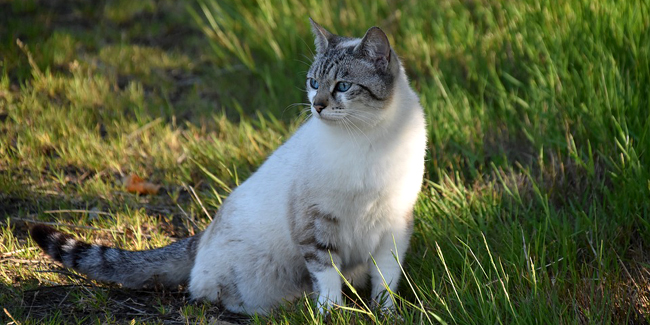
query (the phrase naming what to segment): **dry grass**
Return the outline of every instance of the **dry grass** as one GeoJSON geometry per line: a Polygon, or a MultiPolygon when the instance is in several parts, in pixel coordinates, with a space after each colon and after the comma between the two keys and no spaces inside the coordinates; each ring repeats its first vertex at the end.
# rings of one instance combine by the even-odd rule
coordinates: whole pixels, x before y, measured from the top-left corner
{"type": "Polygon", "coordinates": [[[249,323],[428,323],[467,324],[516,323],[647,324],[650,320],[650,174],[649,170],[650,126],[650,71],[649,6],[643,2],[589,1],[467,1],[366,3],[348,0],[327,3],[289,0],[281,3],[200,0],[196,2],[107,0],[98,2],[50,0],[0,1],[0,149],[0,307],[0,322],[25,324],[114,323],[249,323]],[[190,302],[183,288],[136,290],[90,281],[47,260],[28,237],[29,223],[49,223],[84,240],[131,249],[156,248],[204,229],[231,189],[247,178],[263,160],[297,128],[304,116],[290,104],[304,101],[303,86],[312,43],[306,16],[312,16],[324,26],[346,35],[359,35],[375,24],[387,31],[424,105],[430,129],[426,181],[417,205],[415,231],[404,269],[411,283],[402,282],[396,319],[368,311],[336,311],[326,318],[315,314],[307,298],[281,307],[268,317],[231,315],[210,304],[190,302]],[[139,196],[126,192],[121,181],[132,172],[164,187],[157,196],[139,196]]]}

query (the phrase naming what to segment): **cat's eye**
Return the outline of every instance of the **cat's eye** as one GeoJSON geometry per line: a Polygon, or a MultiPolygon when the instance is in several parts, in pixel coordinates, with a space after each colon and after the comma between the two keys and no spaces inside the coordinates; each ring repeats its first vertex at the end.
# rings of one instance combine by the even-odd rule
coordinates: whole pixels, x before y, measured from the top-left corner
{"type": "Polygon", "coordinates": [[[314,79],[310,79],[309,82],[310,86],[314,89],[318,89],[319,87],[319,83],[314,79]]]}
{"type": "Polygon", "coordinates": [[[336,86],[336,90],[340,92],[344,92],[348,90],[349,90],[352,84],[348,82],[338,82],[336,86]]]}

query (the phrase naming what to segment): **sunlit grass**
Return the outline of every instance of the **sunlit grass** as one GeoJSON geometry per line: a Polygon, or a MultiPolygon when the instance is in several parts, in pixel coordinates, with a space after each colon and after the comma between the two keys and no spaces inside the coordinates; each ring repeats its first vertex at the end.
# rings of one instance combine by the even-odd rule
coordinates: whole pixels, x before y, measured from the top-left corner
{"type": "Polygon", "coordinates": [[[641,323],[650,321],[649,275],[650,209],[650,37],[649,28],[650,6],[642,1],[418,1],[402,2],[324,1],[115,1],[61,5],[33,0],[0,4],[0,17],[6,27],[0,30],[0,210],[2,216],[0,305],[7,309],[0,320],[36,324],[152,322],[207,323],[217,318],[258,323],[421,323],[474,324],[641,323]],[[415,229],[399,290],[392,296],[399,304],[393,316],[365,307],[367,292],[346,290],[349,309],[336,309],[327,317],[318,314],[308,297],[285,304],[269,316],[223,316],[217,306],[189,302],[184,295],[163,290],[133,291],[94,283],[46,262],[27,235],[27,219],[53,223],[80,238],[131,249],[155,248],[204,229],[231,189],[245,180],[304,120],[296,103],[305,102],[304,79],[313,51],[308,16],[335,33],[360,37],[371,25],[383,28],[401,59],[427,113],[429,137],[426,179],[416,210],[415,229]],[[158,196],[139,196],[125,192],[121,179],[133,172],[165,188],[158,196]]]}

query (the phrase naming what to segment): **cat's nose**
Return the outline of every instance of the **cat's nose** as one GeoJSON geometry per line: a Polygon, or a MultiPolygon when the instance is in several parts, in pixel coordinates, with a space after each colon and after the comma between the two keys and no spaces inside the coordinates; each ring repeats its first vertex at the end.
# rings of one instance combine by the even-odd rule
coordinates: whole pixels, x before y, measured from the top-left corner
{"type": "Polygon", "coordinates": [[[315,110],[320,114],[320,112],[328,105],[318,102],[320,103],[314,103],[313,105],[315,110]]]}

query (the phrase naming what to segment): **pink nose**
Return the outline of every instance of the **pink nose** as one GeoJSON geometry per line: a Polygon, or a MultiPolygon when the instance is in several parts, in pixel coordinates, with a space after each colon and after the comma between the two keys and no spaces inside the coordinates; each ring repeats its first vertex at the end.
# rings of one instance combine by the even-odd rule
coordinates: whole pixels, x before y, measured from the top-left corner
{"type": "Polygon", "coordinates": [[[316,111],[320,114],[320,112],[327,106],[320,103],[315,103],[313,106],[316,111]]]}

